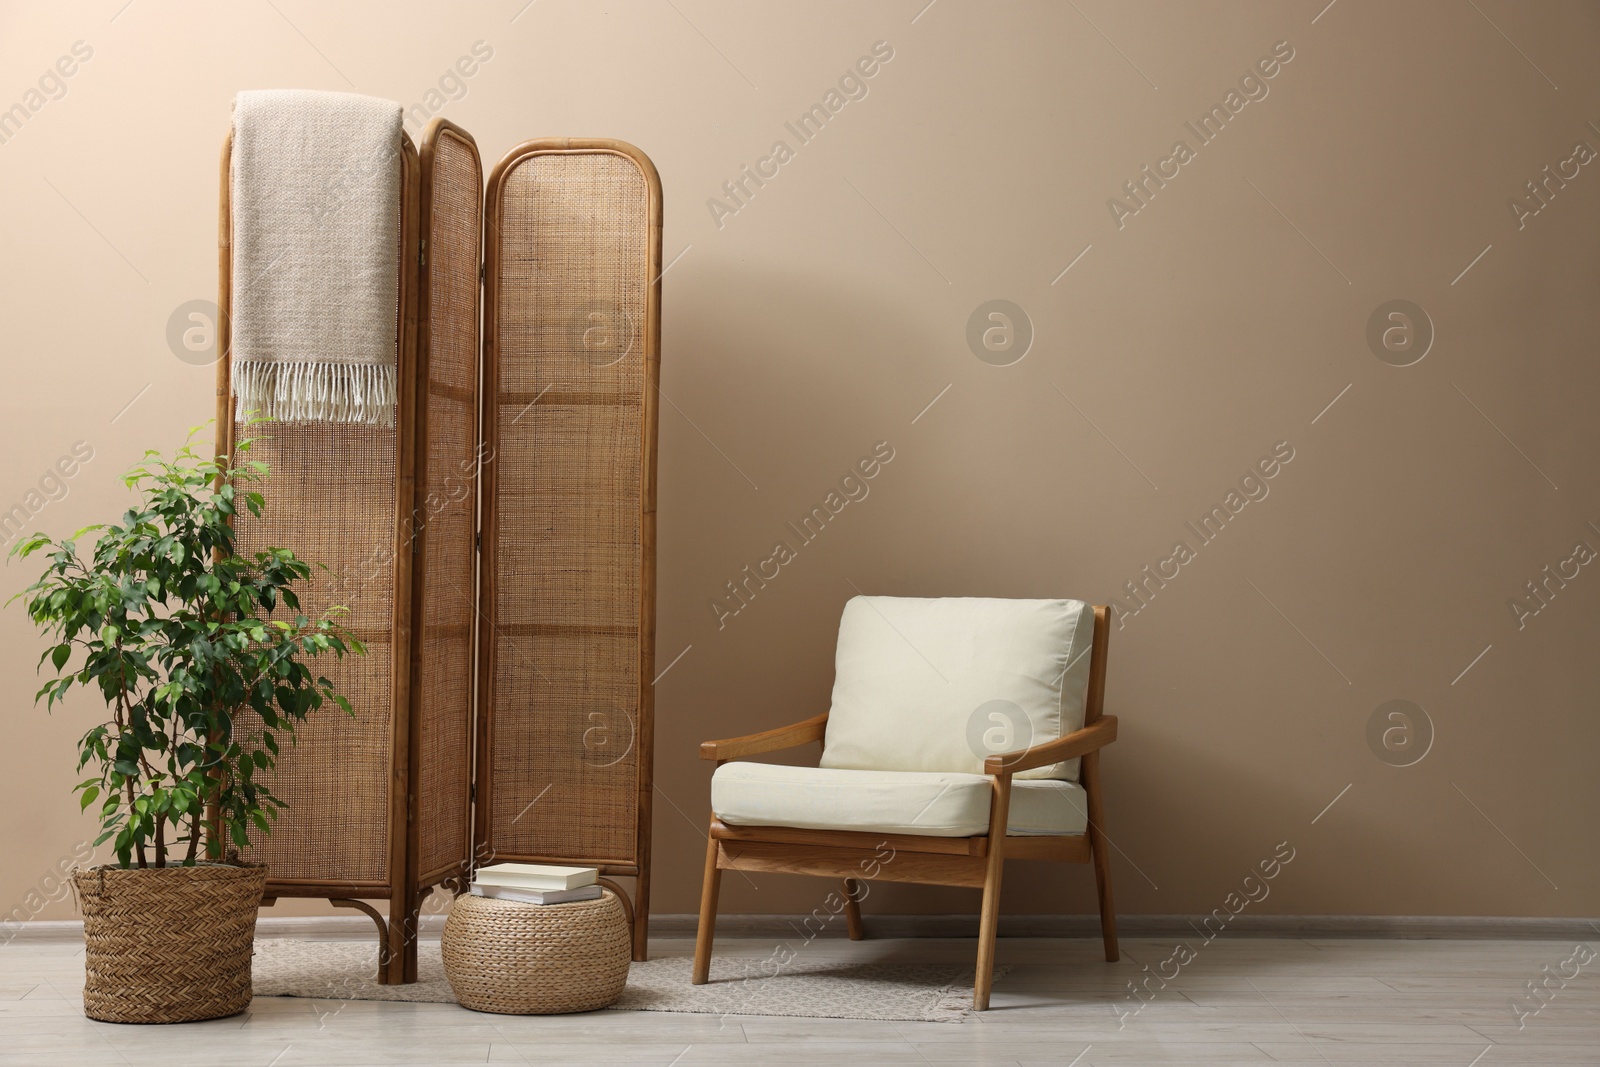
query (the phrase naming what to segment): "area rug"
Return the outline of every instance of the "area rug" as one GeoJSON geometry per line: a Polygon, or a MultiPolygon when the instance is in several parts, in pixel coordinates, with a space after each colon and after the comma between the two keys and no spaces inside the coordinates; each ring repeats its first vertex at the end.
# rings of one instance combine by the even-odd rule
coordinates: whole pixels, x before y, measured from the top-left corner
{"type": "MultiPolygon", "coordinates": [[[[841,1018],[892,1021],[964,1022],[971,1011],[972,968],[949,965],[878,963],[853,964],[824,959],[806,960],[802,952],[774,974],[772,961],[763,958],[723,957],[714,959],[710,983],[699,987],[690,983],[692,960],[670,956],[632,964],[623,997],[609,1010],[679,1012],[704,1014],[841,1018]]],[[[423,941],[419,949],[418,983],[386,986],[375,982],[376,948],[369,942],[258,938],[255,943],[254,995],[336,1000],[456,1003],[445,976],[438,941],[423,941]]],[[[997,967],[996,980],[1005,972],[997,967]]]]}

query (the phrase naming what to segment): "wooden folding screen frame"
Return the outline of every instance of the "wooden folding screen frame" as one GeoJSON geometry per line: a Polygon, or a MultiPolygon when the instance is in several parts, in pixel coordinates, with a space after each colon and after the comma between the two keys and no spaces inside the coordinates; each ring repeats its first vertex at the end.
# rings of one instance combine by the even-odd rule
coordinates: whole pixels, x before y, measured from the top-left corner
{"type": "MultiPolygon", "coordinates": [[[[481,859],[543,863],[574,862],[599,868],[603,882],[615,891],[627,910],[632,927],[634,960],[646,959],[653,782],[652,778],[655,593],[656,446],[658,413],[662,197],[660,178],[648,157],[628,143],[610,139],[549,138],[526,141],[505,154],[489,176],[485,198],[484,310],[481,442],[498,453],[500,447],[498,378],[502,362],[501,335],[505,197],[511,175],[539,157],[590,155],[618,156],[636,167],[646,194],[644,310],[637,328],[641,358],[639,526],[640,571],[636,624],[637,653],[633,740],[637,747],[633,847],[629,856],[573,855],[513,850],[496,844],[493,816],[496,791],[491,754],[496,738],[496,632],[499,626],[497,511],[489,502],[499,500],[499,462],[487,464],[482,472],[479,626],[477,806],[475,854],[481,859]],[[633,877],[636,886],[632,902],[612,878],[633,877]]],[[[610,404],[616,401],[590,394],[564,397],[553,380],[527,403],[524,413],[550,393],[549,406],[610,404]]]]}
{"type": "MultiPolygon", "coordinates": [[[[472,295],[470,314],[474,343],[468,354],[473,383],[458,400],[467,403],[474,445],[481,440],[481,330],[479,320],[482,302],[482,162],[475,140],[463,129],[445,119],[434,119],[424,133],[419,156],[419,246],[416,251],[419,308],[415,380],[418,397],[412,442],[415,450],[415,507],[410,531],[413,617],[407,778],[412,812],[406,828],[405,898],[400,911],[405,925],[389,934],[400,939],[395,967],[399,981],[412,982],[417,978],[416,936],[422,903],[435,886],[464,892],[472,867],[473,718],[475,711],[471,676],[476,657],[476,589],[474,585],[478,532],[476,491],[472,492],[463,548],[468,552],[468,588],[453,591],[468,598],[471,609],[463,667],[468,685],[461,711],[464,715],[463,752],[452,783],[463,818],[456,857],[442,866],[423,869],[423,831],[436,798],[427,796],[423,760],[426,749],[426,648],[429,605],[439,603],[443,591],[429,588],[438,575],[429,567],[441,533],[434,509],[430,470],[431,444],[435,431],[432,400],[436,391],[446,398],[457,390],[434,377],[434,340],[439,326],[434,309],[435,267],[442,262],[441,241],[438,182],[448,158],[440,149],[448,140],[470,156],[476,210],[471,245],[477,277],[456,278],[469,284],[472,295]]],[[[478,483],[475,451],[468,481],[475,489],[478,483]]]]}
{"type": "MultiPolygon", "coordinates": [[[[494,786],[487,779],[490,718],[484,698],[494,668],[492,530],[486,528],[496,480],[492,452],[474,471],[478,501],[473,536],[480,548],[475,596],[478,619],[468,650],[468,674],[478,671],[462,778],[473,831],[464,833],[460,860],[424,871],[417,792],[421,786],[422,683],[428,525],[418,503],[427,501],[429,346],[432,331],[427,237],[432,216],[435,153],[441,138],[453,138],[470,149],[481,180],[482,163],[470,134],[451,123],[435,118],[424,134],[421,152],[402,134],[401,272],[397,316],[397,377],[393,600],[388,634],[393,656],[386,877],[384,881],[269,877],[264,905],[283,897],[321,898],[366,912],[379,927],[379,982],[416,981],[416,931],[421,904],[436,886],[462,892],[473,867],[492,858],[599,865],[605,882],[623,901],[633,928],[634,959],[645,959],[648,917],[653,745],[656,391],[658,382],[662,200],[660,180],[648,158],[630,145],[613,140],[553,139],[524,142],[502,159],[489,180],[491,206],[503,180],[518,163],[538,155],[596,153],[625,157],[638,167],[648,196],[643,313],[638,336],[643,366],[640,425],[638,686],[634,735],[637,785],[633,847],[629,856],[519,855],[495,849],[492,829],[483,815],[494,786]],[[613,877],[636,879],[632,903],[613,877]],[[388,900],[387,917],[368,901],[388,900]]],[[[491,387],[497,356],[491,317],[498,293],[501,235],[480,199],[477,221],[482,239],[477,264],[478,297],[484,316],[478,328],[479,378],[476,388],[478,457],[495,441],[496,396],[491,387]]],[[[232,296],[231,132],[222,149],[220,185],[217,416],[218,451],[232,451],[236,423],[232,392],[229,318],[232,296]]]]}

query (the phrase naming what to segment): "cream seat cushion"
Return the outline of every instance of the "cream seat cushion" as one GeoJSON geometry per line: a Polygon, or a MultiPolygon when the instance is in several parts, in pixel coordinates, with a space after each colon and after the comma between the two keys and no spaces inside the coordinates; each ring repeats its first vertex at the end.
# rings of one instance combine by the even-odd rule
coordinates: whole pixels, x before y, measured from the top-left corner
{"type": "MultiPolygon", "coordinates": [[[[729,826],[779,826],[947,837],[964,837],[988,833],[992,778],[978,773],[883,771],[796,767],[747,762],[730,762],[716,769],[711,783],[712,810],[729,826]]],[[[1078,783],[1058,780],[1013,780],[1007,831],[1020,835],[1082,835],[1086,826],[1086,796],[1078,783]]]]}
{"type": "MultiPolygon", "coordinates": [[[[845,605],[836,648],[836,674],[821,766],[833,769],[981,773],[984,758],[1056,739],[1083,726],[1094,622],[1093,609],[1082,601],[973,598],[932,599],[856,596],[845,605]]],[[[1019,773],[1016,779],[1078,779],[1078,759],[1019,773]]]]}

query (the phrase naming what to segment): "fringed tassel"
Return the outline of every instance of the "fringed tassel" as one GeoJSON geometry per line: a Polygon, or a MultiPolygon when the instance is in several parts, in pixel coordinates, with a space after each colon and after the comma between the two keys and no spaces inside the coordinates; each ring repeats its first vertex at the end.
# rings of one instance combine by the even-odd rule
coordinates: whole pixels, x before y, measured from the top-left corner
{"type": "Polygon", "coordinates": [[[386,427],[394,427],[397,401],[396,368],[390,365],[238,360],[233,364],[232,379],[238,418],[263,417],[279,421],[320,421],[386,427]]]}

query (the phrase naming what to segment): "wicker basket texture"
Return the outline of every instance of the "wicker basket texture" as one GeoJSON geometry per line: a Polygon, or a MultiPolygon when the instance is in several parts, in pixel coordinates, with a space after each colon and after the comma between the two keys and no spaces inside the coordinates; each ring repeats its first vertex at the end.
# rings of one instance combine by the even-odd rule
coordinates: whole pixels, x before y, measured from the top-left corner
{"type": "Polygon", "coordinates": [[[623,908],[617,896],[608,890],[598,899],[554,905],[536,905],[470,895],[461,896],[455,903],[446,924],[442,947],[445,973],[460,1004],[474,1010],[504,1014],[549,1014],[592,1011],[616,1002],[626,985],[631,955],[630,931],[623,908]]]}
{"type": "Polygon", "coordinates": [[[217,1018],[243,1012],[251,1001],[251,965],[254,931],[267,873],[266,866],[203,864],[192,867],[129,869],[105,866],[74,872],[74,884],[83,914],[86,947],[84,1013],[94,1020],[127,1023],[172,1023],[217,1018]]]}

